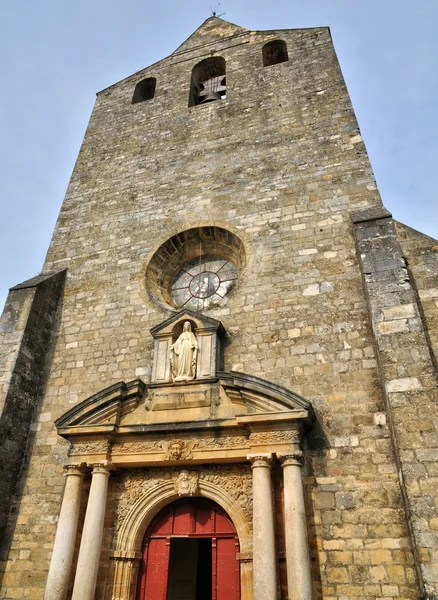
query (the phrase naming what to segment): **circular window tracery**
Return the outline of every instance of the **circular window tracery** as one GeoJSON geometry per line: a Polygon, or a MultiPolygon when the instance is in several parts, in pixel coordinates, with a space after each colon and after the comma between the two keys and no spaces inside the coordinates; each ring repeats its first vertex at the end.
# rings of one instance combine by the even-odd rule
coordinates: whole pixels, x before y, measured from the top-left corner
{"type": "Polygon", "coordinates": [[[171,296],[174,306],[178,308],[186,308],[199,311],[215,304],[220,303],[221,299],[232,289],[237,282],[238,278],[237,270],[233,263],[229,260],[213,257],[203,257],[200,260],[196,260],[182,268],[180,272],[175,279],[171,288],[171,296]]]}
{"type": "Polygon", "coordinates": [[[156,301],[165,303],[176,309],[186,309],[199,311],[223,304],[227,296],[238,282],[241,271],[245,264],[245,254],[243,244],[234,233],[219,227],[209,226],[190,229],[177,234],[169,239],[155,252],[146,269],[146,286],[149,293],[156,301]]]}

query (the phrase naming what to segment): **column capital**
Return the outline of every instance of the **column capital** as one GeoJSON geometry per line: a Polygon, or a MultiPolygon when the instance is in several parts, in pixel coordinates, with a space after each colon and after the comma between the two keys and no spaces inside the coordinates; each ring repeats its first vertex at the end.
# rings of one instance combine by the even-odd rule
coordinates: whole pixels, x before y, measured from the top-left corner
{"type": "Polygon", "coordinates": [[[87,468],[87,467],[86,463],[77,463],[75,464],[65,464],[63,467],[64,473],[64,477],[73,476],[78,476],[83,477],[87,468]]]}
{"type": "Polygon", "coordinates": [[[92,475],[97,474],[101,474],[108,475],[109,477],[110,471],[111,471],[115,469],[114,465],[108,461],[101,461],[103,462],[91,463],[87,463],[88,467],[92,468],[92,475]]]}
{"type": "Polygon", "coordinates": [[[256,454],[247,454],[247,458],[252,464],[252,468],[261,467],[270,468],[272,464],[273,460],[273,453],[258,453],[256,454]]]}
{"type": "Polygon", "coordinates": [[[304,459],[303,452],[300,450],[284,453],[277,453],[277,457],[280,463],[283,468],[289,466],[297,466],[302,467],[304,463],[304,459]]]}

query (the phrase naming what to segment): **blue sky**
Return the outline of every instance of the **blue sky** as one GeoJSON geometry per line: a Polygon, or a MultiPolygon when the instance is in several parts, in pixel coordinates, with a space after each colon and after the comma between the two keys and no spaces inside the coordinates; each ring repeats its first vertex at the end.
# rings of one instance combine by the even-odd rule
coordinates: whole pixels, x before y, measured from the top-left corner
{"type": "MultiPolygon", "coordinates": [[[[3,1],[0,28],[0,199],[1,205],[0,236],[0,305],[4,303],[8,288],[40,272],[67,185],[93,106],[95,92],[168,55],[209,16],[214,2],[161,0],[158,4],[142,0],[77,0],[70,2],[55,0],[25,0],[21,2],[3,1]]],[[[336,49],[385,205],[397,219],[434,237],[438,237],[437,198],[438,117],[437,112],[438,82],[438,37],[436,33],[438,2],[431,0],[279,0],[273,3],[257,0],[223,0],[218,10],[225,19],[249,29],[297,28],[330,25],[336,49]]]]}

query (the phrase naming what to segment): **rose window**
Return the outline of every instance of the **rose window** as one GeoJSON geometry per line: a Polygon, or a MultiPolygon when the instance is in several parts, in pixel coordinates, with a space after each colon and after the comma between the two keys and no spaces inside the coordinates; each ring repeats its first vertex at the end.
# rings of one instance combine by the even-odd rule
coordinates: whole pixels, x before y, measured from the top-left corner
{"type": "Polygon", "coordinates": [[[243,243],[234,233],[221,227],[213,226],[202,226],[179,232],[166,240],[154,253],[150,259],[145,272],[146,288],[151,298],[162,305],[178,310],[187,309],[197,312],[224,306],[229,300],[228,296],[241,280],[243,271],[246,265],[246,255],[243,243]]]}
{"type": "Polygon", "coordinates": [[[170,293],[174,306],[179,309],[185,308],[198,311],[219,303],[222,298],[233,288],[237,281],[238,277],[236,267],[228,260],[217,258],[203,258],[193,261],[179,272],[172,285],[170,293]]]}

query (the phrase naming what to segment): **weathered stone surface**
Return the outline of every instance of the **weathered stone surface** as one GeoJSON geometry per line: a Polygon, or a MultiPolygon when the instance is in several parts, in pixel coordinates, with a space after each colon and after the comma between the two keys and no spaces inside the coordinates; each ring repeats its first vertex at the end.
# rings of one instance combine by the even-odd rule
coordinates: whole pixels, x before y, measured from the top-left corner
{"type": "MultiPolygon", "coordinates": [[[[13,492],[16,485],[29,438],[31,421],[40,410],[44,386],[49,367],[48,360],[53,342],[53,332],[57,310],[63,287],[65,271],[34,278],[12,288],[8,296],[0,322],[0,558],[5,555],[10,538],[5,530],[13,492]]],[[[39,416],[42,421],[50,420],[50,413],[40,412],[39,416]]]]}
{"type": "MultiPolygon", "coordinates": [[[[433,532],[433,519],[436,514],[436,495],[438,487],[429,477],[427,470],[428,462],[433,460],[438,443],[438,436],[436,415],[437,391],[435,354],[431,343],[429,330],[434,321],[433,309],[425,311],[420,302],[417,290],[418,284],[424,286],[424,280],[417,283],[411,265],[406,260],[396,231],[402,233],[400,237],[407,250],[413,251],[411,230],[400,225],[396,227],[391,219],[386,217],[377,221],[361,221],[356,226],[357,241],[366,292],[377,346],[381,376],[386,389],[386,403],[391,435],[406,509],[406,517],[410,530],[420,589],[424,597],[436,598],[438,581],[429,566],[434,559],[428,549],[437,547],[433,532]],[[383,273],[384,277],[377,276],[379,271],[383,273]],[[388,287],[388,281],[396,284],[388,287]]],[[[420,244],[430,256],[435,247],[435,259],[433,273],[438,273],[436,257],[437,245],[429,238],[424,241],[418,233],[420,244]]],[[[415,265],[422,261],[415,258],[415,265]]]]}
{"type": "MultiPolygon", "coordinates": [[[[254,32],[211,18],[172,55],[99,93],[42,272],[69,269],[53,345],[49,346],[50,320],[29,319],[38,297],[32,286],[12,292],[7,311],[4,391],[10,394],[16,360],[27,321],[38,331],[39,347],[50,350],[44,393],[38,393],[38,412],[26,411],[34,436],[8,520],[13,539],[4,552],[0,598],[41,598],[50,561],[63,487],[62,468],[70,445],[57,435],[54,421],[78,403],[122,381],[151,381],[154,348],[150,329],[176,313],[155,293],[161,281],[159,264],[151,260],[169,239],[193,228],[219,227],[241,241],[239,283],[208,316],[222,322],[227,332],[223,345],[224,372],[236,371],[269,380],[311,400],[318,419],[305,447],[305,499],[315,599],[395,598],[417,600],[422,593],[437,597],[435,483],[437,475],[436,365],[438,346],[436,242],[393,222],[382,204],[327,28],[254,32]],[[227,99],[189,108],[191,70],[201,59],[217,55],[226,59],[227,99]],[[279,38],[287,42],[289,61],[263,68],[262,44],[279,38]],[[158,79],[154,99],[131,104],[136,84],[147,76],[158,79]]],[[[124,471],[111,476],[96,599],[105,600],[114,531],[138,495],[142,473],[124,471]]],[[[219,488],[226,485],[246,512],[251,502],[249,465],[220,466],[212,477],[219,488]]],[[[272,471],[281,598],[288,595],[285,573],[281,467],[272,471]]],[[[5,436],[8,456],[25,444],[27,427],[21,428],[21,409],[29,404],[27,395],[18,412],[10,411],[18,436],[5,436]]],[[[90,444],[71,452],[107,453],[109,447],[90,444]]],[[[251,581],[248,555],[242,565],[248,587],[251,581]]],[[[47,314],[54,315],[56,293],[47,303],[47,314]]]]}

